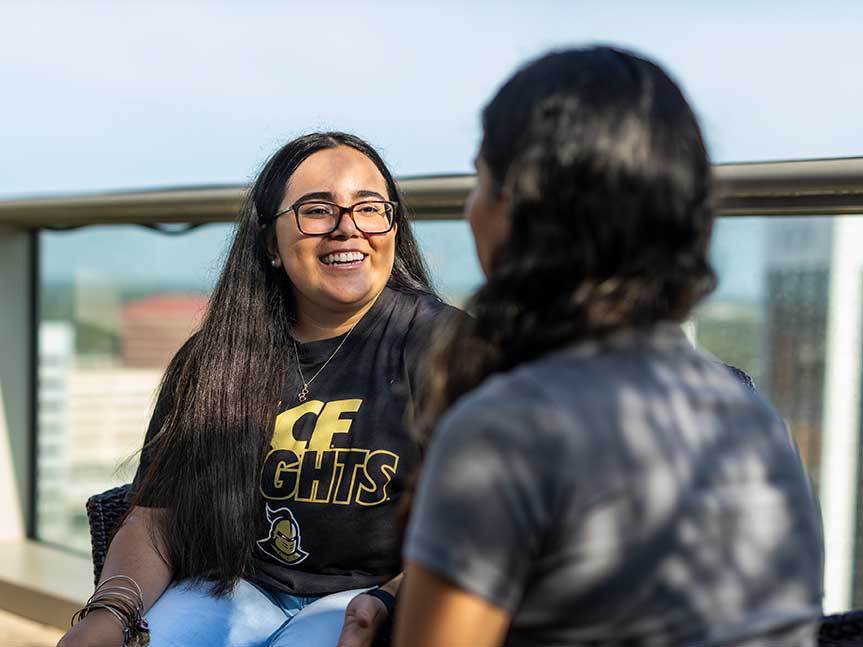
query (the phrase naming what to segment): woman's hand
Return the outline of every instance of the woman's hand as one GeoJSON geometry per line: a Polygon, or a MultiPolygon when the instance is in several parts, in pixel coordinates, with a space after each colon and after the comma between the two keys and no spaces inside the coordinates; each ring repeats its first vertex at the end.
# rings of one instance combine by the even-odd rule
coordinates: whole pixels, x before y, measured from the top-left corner
{"type": "Polygon", "coordinates": [[[388,618],[388,611],[386,605],[377,598],[363,593],[354,597],[346,608],[343,628],[336,647],[371,647],[377,633],[384,624],[388,618]]]}
{"type": "Polygon", "coordinates": [[[117,619],[108,610],[96,609],[90,613],[67,632],[58,643],[57,647],[122,647],[124,640],[123,631],[117,619]]]}

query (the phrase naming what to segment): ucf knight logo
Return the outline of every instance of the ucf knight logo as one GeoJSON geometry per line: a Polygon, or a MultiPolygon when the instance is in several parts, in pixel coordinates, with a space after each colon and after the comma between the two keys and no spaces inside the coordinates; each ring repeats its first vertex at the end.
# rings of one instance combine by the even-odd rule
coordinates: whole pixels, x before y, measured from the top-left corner
{"type": "Polygon", "coordinates": [[[309,554],[300,547],[301,539],[300,528],[289,508],[272,510],[268,504],[266,507],[267,519],[270,524],[269,535],[265,538],[257,541],[258,547],[266,554],[286,564],[295,565],[303,561],[309,554]]]}

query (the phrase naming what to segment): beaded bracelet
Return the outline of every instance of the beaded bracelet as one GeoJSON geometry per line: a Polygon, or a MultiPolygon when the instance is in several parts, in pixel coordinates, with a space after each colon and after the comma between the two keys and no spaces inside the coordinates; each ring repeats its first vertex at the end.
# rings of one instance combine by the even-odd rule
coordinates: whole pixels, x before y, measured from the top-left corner
{"type": "Polygon", "coordinates": [[[97,609],[104,609],[112,614],[122,626],[124,638],[122,647],[144,647],[149,644],[149,627],[144,617],[143,595],[139,586],[132,578],[122,575],[117,575],[103,580],[96,589],[83,608],[77,611],[72,617],[71,624],[75,624],[97,609]],[[132,584],[134,589],[118,585],[106,586],[110,581],[124,580],[132,584]]]}

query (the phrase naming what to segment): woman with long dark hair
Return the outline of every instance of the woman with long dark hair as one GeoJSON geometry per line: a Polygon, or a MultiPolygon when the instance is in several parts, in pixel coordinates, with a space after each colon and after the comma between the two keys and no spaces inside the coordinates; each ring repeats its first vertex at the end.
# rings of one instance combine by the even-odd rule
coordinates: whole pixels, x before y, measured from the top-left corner
{"type": "Polygon", "coordinates": [[[116,646],[145,633],[141,616],[147,618],[152,647],[196,645],[242,646],[271,645],[334,646],[341,630],[344,644],[368,645],[375,630],[386,618],[399,583],[398,525],[395,514],[403,479],[419,461],[419,447],[403,429],[403,419],[416,387],[417,360],[434,324],[448,308],[434,295],[395,181],[375,149],[352,135],[333,132],[305,135],[285,145],[264,165],[243,206],[235,237],[203,323],[173,359],[165,375],[136,476],[131,512],[111,543],[98,591],[61,645],[116,646]]]}
{"type": "Polygon", "coordinates": [[[812,493],[789,434],[772,406],[718,362],[690,346],[679,325],[716,283],[707,255],[712,225],[710,166],[697,121],[679,89],[655,63],[608,46],[551,53],[522,68],[502,86],[483,112],[483,138],[476,160],[478,183],[466,208],[486,282],[467,304],[474,317],[456,320],[434,347],[418,413],[421,431],[433,432],[405,543],[405,578],[395,636],[398,647],[531,645],[812,646],[820,613],[822,538],[812,493]]]}

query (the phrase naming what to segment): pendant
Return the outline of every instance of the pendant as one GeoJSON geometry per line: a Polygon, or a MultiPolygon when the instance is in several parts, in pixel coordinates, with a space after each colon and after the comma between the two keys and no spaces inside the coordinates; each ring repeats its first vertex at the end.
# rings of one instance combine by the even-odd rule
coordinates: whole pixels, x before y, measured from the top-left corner
{"type": "Polygon", "coordinates": [[[301,390],[298,394],[298,400],[301,402],[305,402],[309,393],[308,384],[304,384],[302,389],[301,390]]]}

